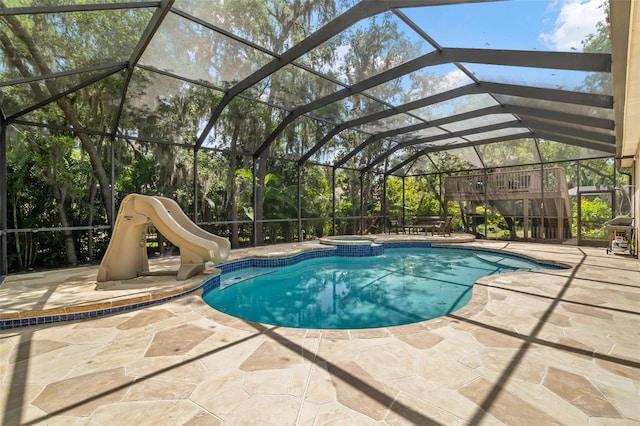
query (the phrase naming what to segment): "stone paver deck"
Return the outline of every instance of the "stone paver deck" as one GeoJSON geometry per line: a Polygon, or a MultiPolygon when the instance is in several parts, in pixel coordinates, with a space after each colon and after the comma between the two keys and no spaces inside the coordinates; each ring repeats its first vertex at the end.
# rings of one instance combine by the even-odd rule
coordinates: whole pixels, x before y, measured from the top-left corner
{"type": "MultiPolygon", "coordinates": [[[[573,268],[483,277],[475,286],[472,301],[461,310],[442,318],[403,326],[361,330],[314,330],[282,328],[239,320],[206,306],[197,292],[162,303],[99,318],[0,330],[0,414],[4,425],[23,424],[134,425],[263,425],[502,424],[525,425],[640,425],[640,265],[638,260],[605,254],[605,249],[540,244],[478,241],[464,244],[505,251],[569,265],[573,268]]],[[[142,277],[131,281],[95,284],[96,268],[81,268],[8,277],[0,287],[0,315],[27,318],[30,312],[68,311],[107,306],[199,286],[205,275],[180,283],[170,276],[142,277]]],[[[314,242],[234,251],[233,259],[249,256],[278,256],[313,248],[314,242]]],[[[158,270],[176,268],[176,259],[163,259],[152,266],[158,270]]],[[[410,238],[392,235],[385,239],[410,238]]]]}

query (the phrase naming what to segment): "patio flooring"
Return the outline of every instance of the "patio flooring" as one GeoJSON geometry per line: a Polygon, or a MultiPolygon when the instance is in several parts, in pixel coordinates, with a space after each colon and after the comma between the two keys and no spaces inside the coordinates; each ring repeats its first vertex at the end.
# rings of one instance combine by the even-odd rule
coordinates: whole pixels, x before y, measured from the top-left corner
{"type": "MultiPolygon", "coordinates": [[[[500,250],[573,266],[563,270],[552,269],[491,276],[477,281],[470,304],[446,317],[402,326],[360,330],[323,330],[283,328],[239,320],[206,306],[198,291],[165,302],[91,319],[0,330],[0,411],[4,425],[57,424],[144,425],[391,425],[402,424],[625,425],[640,424],[640,261],[605,253],[605,249],[529,243],[474,241],[463,245],[500,250]]],[[[198,287],[207,274],[178,283],[173,276],[148,276],[121,282],[96,283],[97,266],[11,276],[0,286],[0,319],[25,318],[57,312],[63,314],[156,299],[198,287]]],[[[324,246],[311,242],[232,251],[231,259],[261,256],[276,257],[324,246]]],[[[384,235],[381,240],[427,239],[438,242],[463,241],[464,237],[436,237],[384,235]]],[[[154,260],[151,270],[176,269],[176,257],[154,260]]]]}

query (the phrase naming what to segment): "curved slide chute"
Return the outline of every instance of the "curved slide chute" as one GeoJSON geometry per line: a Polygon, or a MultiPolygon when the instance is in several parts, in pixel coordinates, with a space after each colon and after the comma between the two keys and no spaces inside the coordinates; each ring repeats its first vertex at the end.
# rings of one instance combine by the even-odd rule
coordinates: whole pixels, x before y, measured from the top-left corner
{"type": "Polygon", "coordinates": [[[228,258],[230,251],[230,243],[228,239],[209,233],[198,226],[190,220],[175,201],[169,198],[130,194],[125,197],[120,207],[109,245],[98,270],[97,282],[103,281],[131,279],[149,272],[146,243],[148,225],[152,223],[159,232],[180,250],[181,265],[177,273],[177,280],[185,280],[204,271],[206,262],[211,261],[216,264],[224,262],[228,258]]]}

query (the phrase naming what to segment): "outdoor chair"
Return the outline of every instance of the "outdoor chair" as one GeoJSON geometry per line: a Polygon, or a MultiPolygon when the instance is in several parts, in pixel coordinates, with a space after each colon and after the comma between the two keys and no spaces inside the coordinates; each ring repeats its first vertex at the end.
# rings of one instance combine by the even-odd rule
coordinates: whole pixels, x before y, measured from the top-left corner
{"type": "Polygon", "coordinates": [[[400,224],[398,219],[393,217],[389,217],[388,220],[388,224],[387,222],[389,233],[391,233],[391,230],[395,228],[395,233],[399,233],[400,224]]]}
{"type": "Polygon", "coordinates": [[[437,235],[445,236],[447,235],[451,236],[451,217],[446,217],[444,221],[437,222],[431,229],[432,233],[432,237],[434,235],[434,231],[437,235]]]}
{"type": "Polygon", "coordinates": [[[434,226],[442,219],[437,216],[418,216],[412,219],[411,225],[405,225],[404,229],[409,231],[410,235],[413,232],[419,233],[417,232],[424,231],[425,237],[430,230],[433,236],[434,226]]]}

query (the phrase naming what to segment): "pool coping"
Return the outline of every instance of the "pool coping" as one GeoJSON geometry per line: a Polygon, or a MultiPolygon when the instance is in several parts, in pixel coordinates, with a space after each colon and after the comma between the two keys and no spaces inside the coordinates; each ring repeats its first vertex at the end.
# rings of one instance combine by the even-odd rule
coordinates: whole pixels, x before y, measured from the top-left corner
{"type": "MultiPolygon", "coordinates": [[[[182,281],[177,281],[167,289],[163,288],[157,291],[146,291],[142,293],[138,292],[133,296],[116,297],[109,300],[70,305],[70,306],[18,311],[6,313],[0,312],[0,330],[7,330],[37,325],[53,324],[63,322],[96,318],[107,315],[134,310],[152,305],[164,303],[200,291],[213,277],[218,276],[222,273],[220,266],[245,260],[247,258],[233,260],[206,270],[206,275],[200,275],[192,278],[190,283],[186,284],[182,281]]],[[[311,246],[283,256],[255,256],[250,259],[276,259],[297,256],[310,251],[336,251],[336,246],[311,246]]],[[[117,283],[133,280],[122,280],[117,283]]]]}
{"type": "MultiPolygon", "coordinates": [[[[5,313],[0,313],[0,330],[5,330],[31,326],[87,319],[134,310],[180,298],[199,291],[203,292],[220,285],[220,275],[226,272],[257,266],[285,266],[309,259],[336,255],[344,257],[365,257],[379,255],[386,248],[437,247],[448,247],[460,250],[471,250],[498,253],[519,258],[525,258],[549,266],[549,269],[563,269],[573,267],[570,265],[536,258],[532,256],[476,246],[464,248],[463,243],[468,241],[449,242],[411,239],[404,240],[400,239],[391,241],[373,238],[373,244],[346,244],[342,247],[334,245],[318,245],[300,249],[296,252],[278,256],[254,256],[237,259],[215,266],[201,279],[185,285],[180,282],[175,286],[157,291],[150,291],[130,297],[120,297],[105,301],[60,307],[5,313]]],[[[474,299],[477,281],[474,285],[474,299]]]]}

